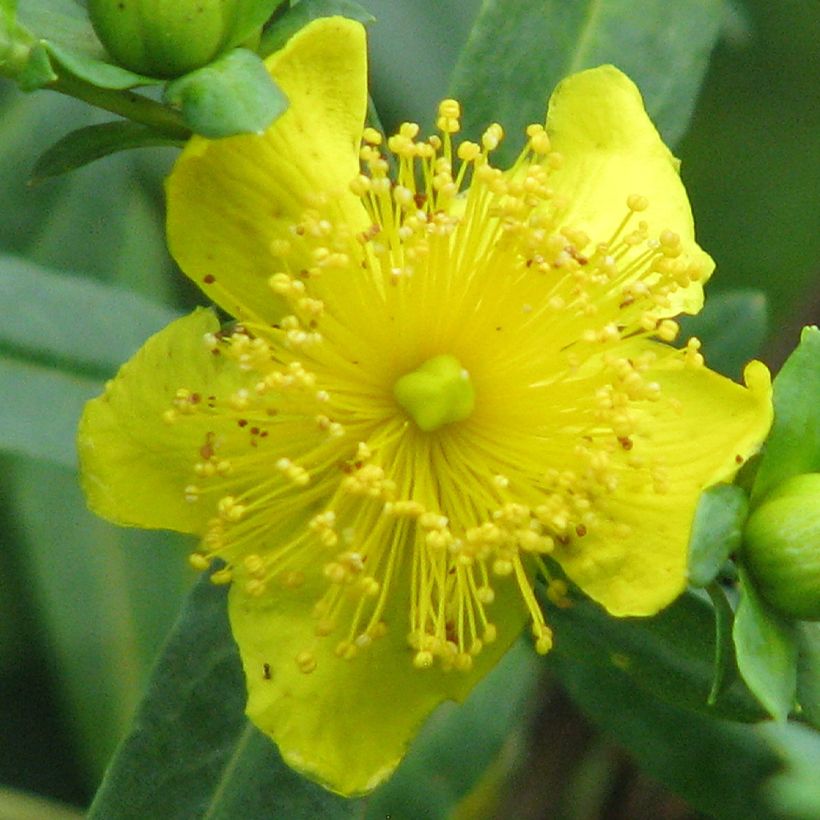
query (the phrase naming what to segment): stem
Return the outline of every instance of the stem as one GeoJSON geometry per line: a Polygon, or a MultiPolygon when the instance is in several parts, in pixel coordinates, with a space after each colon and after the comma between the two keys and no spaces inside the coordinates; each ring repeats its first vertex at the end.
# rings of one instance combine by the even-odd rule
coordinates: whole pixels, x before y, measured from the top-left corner
{"type": "Polygon", "coordinates": [[[96,87],[69,74],[63,74],[45,87],[76,98],[94,106],[111,112],[133,121],[147,125],[159,132],[175,139],[188,140],[192,133],[178,113],[161,104],[129,90],[115,90],[96,87]]]}

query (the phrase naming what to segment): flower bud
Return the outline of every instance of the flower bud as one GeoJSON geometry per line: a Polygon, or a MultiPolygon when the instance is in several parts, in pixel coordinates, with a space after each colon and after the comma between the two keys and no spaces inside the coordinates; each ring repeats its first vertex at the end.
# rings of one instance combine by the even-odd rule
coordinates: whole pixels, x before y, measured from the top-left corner
{"type": "Polygon", "coordinates": [[[744,535],[744,557],[761,593],[779,612],[791,618],[803,620],[820,620],[820,472],[796,476],[786,481],[770,494],[748,519],[744,535]]]}
{"type": "Polygon", "coordinates": [[[229,44],[237,17],[236,7],[242,0],[88,0],[88,11],[96,33],[112,57],[123,66],[139,73],[157,77],[173,77],[187,73],[212,61],[229,44]]]}

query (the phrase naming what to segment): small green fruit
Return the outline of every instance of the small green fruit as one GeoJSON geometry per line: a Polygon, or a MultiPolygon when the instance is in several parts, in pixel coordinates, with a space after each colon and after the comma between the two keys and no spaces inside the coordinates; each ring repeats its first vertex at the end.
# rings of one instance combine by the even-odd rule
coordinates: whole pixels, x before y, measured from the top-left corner
{"type": "Polygon", "coordinates": [[[133,71],[155,77],[175,77],[186,73],[209,63],[226,47],[233,33],[238,0],[88,0],[88,10],[92,24],[98,36],[111,55],[117,62],[133,71]]]}
{"type": "Polygon", "coordinates": [[[820,621],[820,472],[797,476],[786,481],[770,494],[748,519],[744,535],[744,557],[761,593],[779,612],[793,619],[820,621]]]}

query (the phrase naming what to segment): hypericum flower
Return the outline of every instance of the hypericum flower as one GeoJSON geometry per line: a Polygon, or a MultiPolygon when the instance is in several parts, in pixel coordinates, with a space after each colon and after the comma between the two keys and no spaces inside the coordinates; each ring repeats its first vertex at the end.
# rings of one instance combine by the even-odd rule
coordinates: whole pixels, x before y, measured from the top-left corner
{"type": "Polygon", "coordinates": [[[291,107],[265,134],[210,141],[195,137],[180,157],[167,185],[170,249],[186,273],[239,322],[222,330],[212,311],[198,311],[153,337],[86,410],[79,435],[85,485],[93,509],[117,522],[197,533],[202,539],[191,561],[202,570],[222,559],[212,580],[232,583],[228,609],[248,680],[248,716],[277,742],[288,763],[346,795],[370,790],[393,769],[424,716],[443,698],[462,699],[529,621],[537,652],[547,652],[553,639],[534,595],[534,578],[544,576],[552,599],[565,603],[566,584],[549,571],[554,566],[614,615],[652,615],[673,600],[685,586],[688,538],[699,493],[729,475],[758,447],[771,421],[769,373],[759,362],[748,366],[745,389],[704,368],[697,340],[674,349],[675,314],[698,311],[713,262],[695,243],[689,205],[673,158],[650,123],[636,87],[613,66],[586,71],[564,80],[552,97],[546,126],[531,125],[520,158],[506,172],[492,167],[491,154],[504,134],[492,123],[479,142],[456,142],[460,106],[451,99],[440,104],[436,135],[423,141],[412,123],[386,141],[363,124],[366,105],[365,41],[360,25],[334,17],[310,24],[267,62],[291,107]]]}

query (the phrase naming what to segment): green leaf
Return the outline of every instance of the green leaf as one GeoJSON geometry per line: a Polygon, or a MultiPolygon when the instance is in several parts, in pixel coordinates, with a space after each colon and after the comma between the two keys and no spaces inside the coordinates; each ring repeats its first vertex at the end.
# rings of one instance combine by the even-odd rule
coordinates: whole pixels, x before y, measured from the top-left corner
{"type": "Polygon", "coordinates": [[[712,582],[727,559],[740,545],[745,521],[748,511],[748,499],[744,490],[735,485],[719,484],[709,488],[701,494],[695,516],[689,543],[689,563],[688,568],[689,582],[695,587],[704,587],[712,582]]]}
{"type": "Polygon", "coordinates": [[[209,65],[188,74],[168,84],[164,101],[179,108],[187,125],[196,133],[213,138],[217,138],[246,133],[262,133],[287,107],[287,99],[268,74],[263,62],[256,54],[245,49],[235,49],[209,65]]]}
{"type": "Polygon", "coordinates": [[[584,712],[613,739],[628,750],[644,771],[682,796],[697,811],[722,820],[783,820],[761,803],[760,789],[775,767],[777,759],[768,742],[759,737],[758,727],[721,720],[671,704],[659,692],[649,693],[638,685],[632,674],[613,665],[604,668],[583,658],[563,654],[557,657],[559,677],[584,712]]]}
{"type": "Polygon", "coordinates": [[[463,704],[445,703],[433,715],[411,747],[405,759],[390,780],[375,792],[368,802],[365,818],[372,820],[388,817],[450,817],[461,799],[468,794],[501,753],[525,731],[542,665],[529,640],[525,639],[516,643],[486,678],[481,681],[463,704]]]}
{"type": "Polygon", "coordinates": [[[585,68],[612,62],[627,73],[641,89],[649,112],[667,142],[675,144],[686,129],[723,17],[722,4],[713,0],[687,0],[671,4],[663,0],[580,0],[570,3],[563,0],[484,0],[477,20],[455,68],[450,91],[464,106],[463,129],[474,140],[490,122],[502,122],[508,135],[497,154],[503,164],[509,163],[521,148],[526,124],[543,122],[549,93],[563,77],[585,68]]]}
{"type": "Polygon", "coordinates": [[[707,701],[710,706],[717,704],[719,699],[737,675],[737,671],[732,634],[734,619],[734,613],[722,587],[716,583],[712,583],[706,588],[713,605],[715,617],[715,644],[714,677],[707,701]]]}
{"type": "Polygon", "coordinates": [[[709,706],[708,699],[714,678],[715,634],[713,609],[707,598],[687,592],[668,608],[652,618],[613,618],[592,602],[581,599],[565,610],[547,604],[547,617],[555,632],[554,654],[568,663],[579,662],[599,667],[603,674],[613,666],[628,675],[637,689],[676,705],[705,712],[714,717],[726,717],[738,720],[752,720],[761,716],[761,710],[739,681],[726,689],[718,703],[709,706]]]}
{"type": "Polygon", "coordinates": [[[695,316],[684,316],[679,319],[682,338],[695,336],[705,344],[703,350],[710,368],[736,380],[740,379],[745,363],[760,354],[768,332],[768,307],[765,293],[755,290],[735,290],[707,296],[703,310],[695,316]]]}
{"type": "Polygon", "coordinates": [[[798,642],[797,693],[797,698],[802,710],[802,716],[817,729],[820,729],[820,622],[801,622],[796,625],[798,642]]]}
{"type": "Polygon", "coordinates": [[[116,754],[90,810],[89,820],[132,820],[199,817],[223,820],[241,817],[306,817],[343,818],[361,815],[362,802],[340,798],[299,776],[282,762],[274,745],[244,718],[245,686],[238,655],[227,621],[225,587],[216,587],[203,578],[194,588],[158,662],[131,731],[116,754]]]}
{"type": "Polygon", "coordinates": [[[11,462],[9,502],[15,511],[15,528],[21,536],[20,564],[36,608],[26,613],[44,639],[48,667],[42,672],[52,678],[67,728],[74,740],[72,762],[85,775],[87,787],[97,783],[114,747],[127,729],[158,646],[174,617],[192,575],[183,556],[183,539],[171,534],[114,527],[92,515],[86,508],[75,471],[20,459],[11,462]]]}
{"type": "Polygon", "coordinates": [[[0,402],[0,450],[33,457],[73,469],[76,465],[75,437],[77,424],[85,402],[102,391],[102,383],[34,364],[20,362],[0,355],[0,394],[4,398],[0,402]]]}
{"type": "Polygon", "coordinates": [[[800,344],[791,354],[774,381],[774,422],[761,459],[752,493],[753,505],[759,503],[764,496],[787,478],[804,473],[820,472],[820,351],[820,330],[816,327],[807,327],[802,331],[800,344]]]}
{"type": "Polygon", "coordinates": [[[147,337],[172,321],[177,314],[132,292],[68,274],[59,274],[12,256],[0,254],[0,302],[7,312],[0,327],[0,351],[22,358],[53,364],[100,377],[108,377],[138,349],[147,337]]]}
{"type": "Polygon", "coordinates": [[[795,704],[796,683],[797,646],[793,626],[778,615],[763,601],[746,573],[740,569],[741,587],[740,600],[735,619],[733,634],[739,671],[745,682],[760,702],[775,719],[785,721],[795,704]]]}
{"type": "Polygon", "coordinates": [[[282,48],[291,37],[314,19],[340,15],[366,25],[374,22],[376,18],[358,3],[351,0],[302,0],[289,9],[268,27],[263,34],[258,50],[263,57],[269,55],[282,48]]]}
{"type": "Polygon", "coordinates": [[[154,149],[117,154],[91,166],[32,189],[27,183],[34,157],[69,129],[92,123],[97,115],[87,105],[58,94],[23,95],[7,84],[0,105],[0,189],[3,193],[4,218],[0,221],[0,250],[23,255],[36,264],[63,270],[81,270],[83,275],[122,284],[156,301],[169,299],[182,281],[174,272],[165,244],[162,211],[162,181],[170,164],[169,151],[154,149]]]}
{"type": "Polygon", "coordinates": [[[820,734],[796,723],[768,724],[759,727],[759,732],[781,756],[784,764],[783,770],[769,780],[766,786],[766,792],[772,805],[777,809],[780,817],[787,817],[793,820],[815,820],[820,814],[820,780],[817,775],[820,770],[820,734]]]}
{"type": "Polygon", "coordinates": [[[226,50],[242,45],[258,31],[269,19],[277,8],[283,4],[285,0],[239,0],[233,13],[234,17],[231,36],[225,45],[226,50]]]}
{"type": "Polygon", "coordinates": [[[66,173],[115,152],[137,148],[161,146],[182,146],[180,142],[158,133],[149,127],[128,121],[116,121],[102,124],[88,126],[71,132],[63,137],[38,158],[32,172],[31,183],[35,184],[45,179],[66,173]]]}

